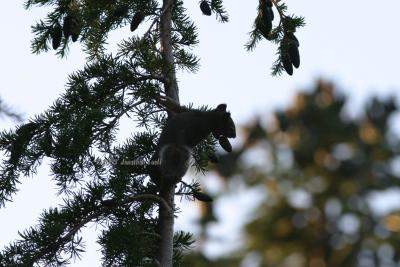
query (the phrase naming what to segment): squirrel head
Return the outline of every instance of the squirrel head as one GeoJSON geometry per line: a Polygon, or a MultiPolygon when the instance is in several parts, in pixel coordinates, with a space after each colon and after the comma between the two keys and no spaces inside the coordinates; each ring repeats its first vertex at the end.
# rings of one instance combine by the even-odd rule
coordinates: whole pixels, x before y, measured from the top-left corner
{"type": "Polygon", "coordinates": [[[220,136],[224,136],[230,138],[235,138],[236,136],[236,132],[235,125],[231,117],[231,113],[226,110],[227,106],[226,104],[220,104],[213,110],[211,111],[216,115],[215,118],[216,118],[214,128],[212,132],[215,138],[219,138],[220,136]]]}

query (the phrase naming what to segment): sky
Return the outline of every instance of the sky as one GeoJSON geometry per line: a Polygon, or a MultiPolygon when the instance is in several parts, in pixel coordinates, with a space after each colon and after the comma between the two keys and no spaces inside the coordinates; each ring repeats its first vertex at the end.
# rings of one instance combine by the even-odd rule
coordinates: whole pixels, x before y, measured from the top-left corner
{"type": "MultiPolygon", "coordinates": [[[[247,52],[244,48],[256,14],[258,0],[242,1],[225,0],[225,6],[230,16],[230,23],[220,24],[212,17],[202,16],[197,1],[185,1],[185,5],[198,26],[200,43],[194,50],[201,57],[201,68],[196,74],[178,73],[181,104],[187,104],[215,106],[226,102],[234,120],[239,124],[247,121],[257,114],[264,115],[273,110],[288,105],[296,91],[310,88],[317,78],[324,78],[334,82],[342,92],[350,96],[350,105],[346,108],[355,113],[370,95],[386,96],[393,95],[398,98],[400,85],[398,64],[400,60],[400,38],[398,33],[400,1],[396,0],[374,1],[370,0],[334,1],[309,0],[305,1],[287,0],[289,12],[304,16],[307,24],[296,33],[300,43],[301,67],[295,70],[293,76],[283,75],[279,77],[270,77],[270,68],[275,58],[276,46],[263,40],[253,53],[247,52]]],[[[9,104],[29,118],[46,110],[65,89],[68,74],[82,68],[85,63],[85,58],[78,43],[72,44],[69,56],[65,59],[60,59],[51,52],[34,56],[30,51],[30,42],[33,36],[30,27],[35,21],[45,16],[46,10],[39,8],[24,10],[22,0],[0,2],[0,95],[9,104]]],[[[48,165],[46,161],[34,177],[23,178],[19,193],[15,197],[13,202],[0,210],[0,248],[18,237],[17,232],[33,225],[44,208],[57,205],[61,201],[55,197],[56,189],[48,174],[48,165]]],[[[83,261],[75,263],[71,266],[98,266],[100,254],[94,243],[96,228],[92,226],[84,231],[88,245],[83,261]]],[[[247,212],[223,208],[218,208],[223,222],[228,220],[241,222],[247,212]]],[[[182,206],[183,221],[178,221],[177,227],[188,228],[188,221],[195,217],[196,209],[193,203],[187,203],[182,206]]],[[[119,39],[131,34],[127,27],[110,34],[112,38],[119,39]]],[[[232,224],[230,228],[222,225],[213,227],[217,230],[233,231],[237,225],[232,224]]],[[[9,121],[0,121],[0,129],[6,129],[14,125],[9,121]]],[[[121,137],[130,135],[133,130],[123,126],[121,137]]],[[[228,196],[219,207],[229,207],[230,200],[228,196]]],[[[243,206],[251,205],[246,198],[238,198],[243,206]]]]}

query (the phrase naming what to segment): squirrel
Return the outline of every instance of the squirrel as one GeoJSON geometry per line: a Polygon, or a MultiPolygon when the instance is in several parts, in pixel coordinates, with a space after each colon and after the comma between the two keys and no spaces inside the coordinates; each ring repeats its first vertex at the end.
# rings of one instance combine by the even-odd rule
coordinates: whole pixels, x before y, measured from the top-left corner
{"type": "Polygon", "coordinates": [[[229,112],[226,110],[227,104],[220,104],[215,109],[208,111],[202,111],[194,109],[186,109],[182,112],[175,115],[169,118],[162,131],[156,147],[156,150],[151,160],[152,163],[159,162],[159,164],[153,164],[149,166],[149,174],[153,182],[159,185],[162,183],[178,183],[188,170],[190,163],[192,149],[202,141],[211,133],[219,140],[223,139],[229,143],[228,138],[236,138],[236,128],[229,112]]]}

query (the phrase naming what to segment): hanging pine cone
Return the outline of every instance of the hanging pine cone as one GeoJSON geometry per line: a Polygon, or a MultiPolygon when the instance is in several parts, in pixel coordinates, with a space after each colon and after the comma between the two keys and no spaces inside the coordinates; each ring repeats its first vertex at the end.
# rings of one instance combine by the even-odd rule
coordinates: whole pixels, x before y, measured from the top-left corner
{"type": "Polygon", "coordinates": [[[144,20],[145,17],[143,13],[139,11],[137,12],[136,12],[132,18],[131,22],[130,27],[131,32],[135,31],[143,20],[144,20]]]}
{"type": "Polygon", "coordinates": [[[287,73],[287,74],[292,75],[293,73],[293,68],[289,53],[288,51],[289,49],[287,40],[284,38],[281,43],[280,48],[280,52],[281,60],[283,67],[287,73]]]}
{"type": "Polygon", "coordinates": [[[289,41],[289,47],[288,51],[290,58],[291,61],[294,67],[298,68],[300,65],[300,58],[299,51],[298,46],[299,48],[299,43],[297,39],[293,33],[289,33],[288,32],[287,37],[289,41]]]}
{"type": "Polygon", "coordinates": [[[52,39],[52,46],[54,50],[58,49],[59,45],[60,47],[62,36],[62,27],[57,23],[53,28],[51,31],[50,35],[52,39]]]}
{"type": "Polygon", "coordinates": [[[200,8],[203,14],[209,16],[212,14],[211,8],[210,7],[207,1],[205,0],[203,0],[200,4],[200,8]]]}
{"type": "Polygon", "coordinates": [[[65,38],[67,39],[71,36],[73,42],[75,42],[77,41],[81,31],[81,26],[77,17],[72,15],[73,14],[69,14],[64,18],[63,29],[63,33],[65,38]]]}
{"type": "Polygon", "coordinates": [[[260,1],[258,11],[258,15],[256,19],[256,26],[257,28],[263,36],[267,39],[269,38],[269,33],[271,32],[272,28],[273,13],[271,8],[270,8],[266,5],[265,1],[260,1]]]}

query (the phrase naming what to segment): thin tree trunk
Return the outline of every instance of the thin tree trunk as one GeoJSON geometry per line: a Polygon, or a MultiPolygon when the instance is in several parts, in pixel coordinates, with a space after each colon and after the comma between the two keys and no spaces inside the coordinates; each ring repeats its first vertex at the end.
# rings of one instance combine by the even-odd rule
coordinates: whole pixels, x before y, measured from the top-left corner
{"type": "Polygon", "coordinates": [[[163,64],[163,74],[168,80],[164,83],[165,87],[165,91],[166,95],[175,100],[179,105],[179,92],[176,78],[173,53],[171,41],[172,15],[172,11],[175,1],[176,0],[163,0],[163,6],[161,15],[160,20],[160,28],[161,50],[162,56],[164,61],[163,64]]]}
{"type": "MultiPolygon", "coordinates": [[[[163,0],[163,5],[160,18],[160,33],[161,51],[163,59],[163,76],[167,78],[164,86],[166,95],[174,100],[179,104],[179,98],[178,89],[175,71],[173,51],[171,41],[172,15],[172,11],[175,0],[163,0]]],[[[173,267],[173,246],[174,224],[174,212],[173,214],[174,207],[175,185],[168,183],[163,186],[160,191],[160,195],[166,202],[170,208],[170,210],[165,209],[163,206],[159,205],[159,227],[161,238],[159,246],[159,262],[162,267],[173,267]]]]}
{"type": "MultiPolygon", "coordinates": [[[[167,210],[160,205],[159,221],[160,225],[160,232],[161,238],[159,246],[159,262],[162,267],[172,267],[173,257],[173,246],[174,224],[174,214],[172,209],[167,210]]],[[[174,185],[170,186],[165,186],[160,192],[160,196],[168,203],[171,208],[174,204],[174,199],[175,187],[174,185]]]]}

